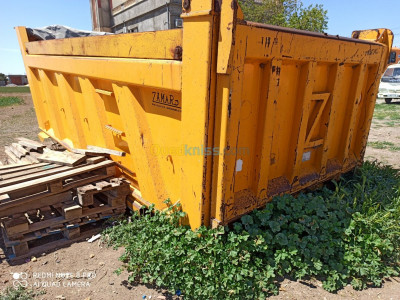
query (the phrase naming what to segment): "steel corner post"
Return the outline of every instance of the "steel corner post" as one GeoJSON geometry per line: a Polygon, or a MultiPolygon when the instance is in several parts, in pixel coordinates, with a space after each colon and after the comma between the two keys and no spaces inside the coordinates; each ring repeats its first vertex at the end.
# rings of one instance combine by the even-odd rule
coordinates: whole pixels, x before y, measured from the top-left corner
{"type": "MultiPolygon", "coordinates": [[[[217,34],[215,29],[218,19],[214,11],[213,1],[192,0],[185,7],[182,17],[184,19],[183,30],[182,82],[182,125],[182,141],[190,147],[212,147],[215,92],[215,58],[217,34]]],[[[181,198],[184,211],[188,213],[188,222],[193,229],[203,225],[209,226],[210,215],[211,169],[212,157],[200,152],[200,155],[185,155],[182,163],[181,198]]]]}

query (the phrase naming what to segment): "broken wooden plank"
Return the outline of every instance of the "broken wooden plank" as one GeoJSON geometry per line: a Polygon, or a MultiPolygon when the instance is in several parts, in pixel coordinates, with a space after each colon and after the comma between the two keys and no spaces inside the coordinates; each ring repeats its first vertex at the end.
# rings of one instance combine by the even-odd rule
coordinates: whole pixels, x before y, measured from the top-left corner
{"type": "Polygon", "coordinates": [[[87,164],[95,164],[103,161],[107,158],[103,156],[94,156],[96,157],[91,157],[86,159],[87,164]]]}
{"type": "Polygon", "coordinates": [[[8,150],[14,154],[18,159],[22,159],[25,155],[24,154],[19,152],[20,151],[15,148],[11,146],[8,146],[8,150]]]}
{"type": "Polygon", "coordinates": [[[72,201],[72,203],[64,205],[63,204],[62,211],[62,215],[63,215],[65,219],[69,219],[80,218],[82,217],[82,208],[81,206],[76,204],[72,201]]]}
{"type": "Polygon", "coordinates": [[[137,201],[132,198],[134,197],[128,197],[126,203],[128,208],[129,208],[133,211],[138,211],[144,206],[138,202],[137,201]]]}
{"type": "Polygon", "coordinates": [[[13,235],[18,234],[21,232],[23,232],[29,230],[29,224],[25,216],[20,218],[10,219],[3,222],[5,230],[9,236],[13,235]]]}
{"type": "Polygon", "coordinates": [[[126,204],[127,195],[119,197],[117,196],[115,196],[108,192],[104,192],[105,197],[106,195],[108,205],[112,207],[118,207],[125,206],[126,204]]]}
{"type": "MultiPolygon", "coordinates": [[[[13,185],[26,182],[30,182],[38,178],[46,178],[46,176],[49,176],[54,174],[61,173],[67,171],[69,171],[73,168],[66,166],[62,166],[58,168],[46,169],[43,170],[43,171],[32,174],[28,174],[26,175],[8,179],[9,180],[4,180],[0,181],[0,190],[1,190],[6,187],[10,187],[12,190],[13,186],[13,185]]],[[[2,194],[1,191],[0,194],[2,194]]]]}
{"type": "Polygon", "coordinates": [[[13,143],[12,142],[11,147],[15,149],[20,153],[23,155],[28,155],[29,153],[29,151],[21,145],[17,143],[13,143]]]}
{"type": "Polygon", "coordinates": [[[39,163],[39,161],[36,157],[29,155],[28,155],[25,157],[23,158],[26,159],[30,163],[34,164],[35,163],[39,163]]]}
{"type": "Polygon", "coordinates": [[[112,210],[113,208],[107,205],[104,205],[93,208],[88,208],[83,207],[83,215],[88,215],[98,213],[103,213],[112,210]]]}
{"type": "Polygon", "coordinates": [[[59,168],[62,166],[54,164],[49,165],[45,164],[47,165],[37,167],[35,168],[27,168],[18,172],[13,172],[6,174],[4,174],[0,175],[0,181],[2,180],[6,180],[19,177],[21,176],[25,176],[36,173],[41,172],[48,170],[59,168]]]}
{"type": "Polygon", "coordinates": [[[19,256],[27,254],[29,251],[29,247],[27,242],[23,242],[17,245],[12,246],[12,249],[15,256],[19,256]]]}
{"type": "Polygon", "coordinates": [[[86,156],[69,152],[69,151],[58,152],[58,151],[49,150],[37,158],[39,161],[44,162],[56,163],[57,164],[69,166],[73,167],[83,162],[86,158],[86,156]]]}
{"type": "Polygon", "coordinates": [[[134,188],[131,194],[132,197],[138,202],[142,205],[146,206],[147,207],[151,206],[151,203],[144,199],[141,195],[140,191],[134,188]]]}
{"type": "Polygon", "coordinates": [[[62,145],[52,138],[51,137],[47,137],[42,141],[43,145],[45,145],[48,149],[58,151],[64,151],[68,149],[66,148],[62,145]]]}
{"type": "Polygon", "coordinates": [[[104,148],[91,145],[89,145],[88,144],[87,149],[93,152],[103,153],[118,156],[122,156],[122,157],[126,155],[126,153],[122,151],[120,151],[104,148]]]}
{"type": "Polygon", "coordinates": [[[37,150],[35,151],[41,150],[46,147],[46,146],[41,143],[26,138],[20,137],[18,138],[17,139],[19,144],[26,147],[30,149],[32,149],[37,150]]]}
{"type": "Polygon", "coordinates": [[[107,191],[115,197],[126,197],[130,192],[130,186],[128,181],[124,179],[120,178],[113,178],[108,181],[102,181],[94,182],[88,185],[77,188],[77,193],[78,197],[77,202],[82,206],[87,206],[93,204],[93,195],[96,194],[107,191]]]}
{"type": "Polygon", "coordinates": [[[30,165],[31,164],[25,163],[13,163],[15,164],[10,164],[2,166],[0,166],[0,173],[1,175],[4,170],[10,170],[16,168],[22,167],[30,165]]]}
{"type": "Polygon", "coordinates": [[[29,153],[29,157],[30,156],[37,159],[38,157],[42,155],[42,153],[30,151],[29,153]]]}
{"type": "Polygon", "coordinates": [[[20,158],[24,157],[29,154],[29,151],[19,144],[17,143],[12,143],[10,147],[12,152],[19,158],[22,159],[20,158]]]}
{"type": "Polygon", "coordinates": [[[6,157],[6,163],[10,165],[12,164],[21,163],[23,163],[19,161],[17,162],[13,161],[12,159],[8,157],[7,159],[6,157]]]}
{"type": "Polygon", "coordinates": [[[14,173],[27,170],[34,168],[39,168],[41,167],[51,165],[48,163],[42,163],[36,164],[24,163],[22,164],[16,164],[4,166],[5,167],[10,167],[8,168],[0,168],[0,178],[2,175],[14,173]]]}
{"type": "Polygon", "coordinates": [[[28,163],[32,164],[33,162],[25,157],[23,157],[19,160],[21,161],[19,162],[28,163]]]}
{"type": "Polygon", "coordinates": [[[80,235],[80,227],[76,227],[74,228],[68,229],[64,231],[63,232],[65,238],[70,239],[74,239],[79,237],[80,235]]]}
{"type": "Polygon", "coordinates": [[[93,192],[97,191],[96,187],[94,185],[90,184],[88,185],[87,185],[77,188],[78,199],[77,199],[79,204],[82,206],[88,206],[93,204],[93,192]]]}
{"type": "Polygon", "coordinates": [[[84,149],[74,148],[69,150],[73,152],[74,153],[89,156],[94,157],[101,156],[105,156],[103,157],[109,158],[110,154],[105,153],[93,150],[84,149]]]}
{"type": "Polygon", "coordinates": [[[78,203],[82,206],[88,206],[93,204],[93,193],[87,193],[85,194],[78,194],[78,200],[77,198],[78,203]]]}
{"type": "Polygon", "coordinates": [[[15,163],[18,163],[20,161],[18,157],[12,152],[9,146],[5,146],[5,148],[4,146],[5,152],[9,159],[15,163]]]}
{"type": "Polygon", "coordinates": [[[2,194],[4,195],[0,195],[0,204],[4,202],[6,202],[10,200],[10,198],[8,194],[2,194]]]}
{"type": "Polygon", "coordinates": [[[99,181],[101,182],[96,182],[95,184],[97,191],[100,191],[106,188],[111,187],[112,187],[112,184],[106,181],[99,181]]]}
{"type": "Polygon", "coordinates": [[[73,195],[72,195],[71,191],[67,191],[62,193],[56,194],[52,194],[48,195],[46,194],[38,195],[34,195],[23,200],[23,205],[21,205],[21,202],[15,201],[10,200],[0,204],[0,217],[4,217],[19,213],[25,212],[26,210],[30,210],[37,209],[43,207],[47,205],[55,205],[64,201],[72,200],[73,195]]]}

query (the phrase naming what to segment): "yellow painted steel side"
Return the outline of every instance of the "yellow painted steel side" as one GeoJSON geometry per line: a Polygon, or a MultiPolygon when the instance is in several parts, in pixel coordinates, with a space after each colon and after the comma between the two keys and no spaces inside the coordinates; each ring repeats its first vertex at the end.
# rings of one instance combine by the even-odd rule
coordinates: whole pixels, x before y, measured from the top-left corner
{"type": "Polygon", "coordinates": [[[362,161],[376,97],[377,79],[384,70],[392,39],[390,31],[382,30],[358,33],[358,39],[346,39],[242,21],[243,15],[235,2],[223,2],[219,12],[213,1],[192,0],[182,15],[184,22],[183,29],[160,32],[29,42],[25,28],[18,27],[17,32],[40,128],[47,134],[72,148],[84,148],[91,145],[127,152],[125,157],[111,156],[121,166],[120,173],[131,181],[137,201],[154,203],[159,210],[165,207],[164,200],[179,201],[188,215],[186,222],[192,226],[225,224],[254,209],[262,206],[275,195],[295,192],[346,172],[362,161]]]}
{"type": "Polygon", "coordinates": [[[235,44],[233,48],[233,58],[230,64],[232,75],[218,74],[216,123],[214,144],[228,151],[214,160],[214,188],[211,217],[217,224],[225,224],[254,209],[262,206],[275,195],[296,192],[314,184],[323,182],[350,170],[362,162],[377,91],[377,79],[385,69],[388,46],[384,44],[358,42],[354,40],[327,38],[323,36],[313,36],[303,32],[272,28],[256,24],[247,25],[244,21],[236,27],[235,44]]]}
{"type": "MultiPolygon", "coordinates": [[[[72,148],[86,148],[89,144],[127,152],[125,157],[112,156],[113,159],[125,167],[121,172],[132,181],[134,186],[138,186],[143,194],[160,208],[164,207],[163,201],[168,198],[179,199],[181,191],[180,184],[181,154],[170,156],[170,151],[180,152],[182,143],[180,138],[182,98],[181,93],[182,63],[178,60],[86,57],[27,54],[22,51],[40,128],[49,135],[67,144],[72,148]],[[107,126],[118,130],[114,131],[107,130],[107,126]]],[[[17,27],[22,50],[28,41],[25,28],[17,27]]],[[[172,37],[177,34],[173,30],[172,37]]]]}

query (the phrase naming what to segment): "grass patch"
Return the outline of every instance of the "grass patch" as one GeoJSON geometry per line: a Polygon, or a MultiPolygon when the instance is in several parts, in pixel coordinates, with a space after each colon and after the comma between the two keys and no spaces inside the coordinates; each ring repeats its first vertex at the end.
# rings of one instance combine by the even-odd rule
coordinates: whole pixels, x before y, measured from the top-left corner
{"type": "Polygon", "coordinates": [[[385,124],[391,127],[393,127],[397,125],[400,121],[400,105],[379,104],[375,105],[374,115],[374,119],[381,120],[389,121],[390,122],[385,122],[385,124]]]}
{"type": "Polygon", "coordinates": [[[400,147],[395,145],[394,143],[385,141],[381,142],[382,141],[377,141],[375,142],[368,142],[368,146],[369,146],[373,148],[380,149],[387,149],[393,151],[400,151],[400,147]]]}
{"type": "Polygon", "coordinates": [[[20,286],[18,288],[10,287],[8,287],[0,293],[0,300],[33,300],[37,295],[41,295],[44,293],[36,293],[31,290],[28,290],[20,286]]]}
{"type": "Polygon", "coordinates": [[[15,105],[23,104],[24,102],[21,98],[12,96],[4,96],[6,97],[0,96],[0,107],[15,105]]]}
{"type": "Polygon", "coordinates": [[[30,87],[22,86],[20,87],[0,87],[0,93],[30,93],[30,87]]]}
{"type": "Polygon", "coordinates": [[[301,193],[295,198],[290,195],[275,197],[264,209],[255,211],[230,226],[213,229],[202,227],[193,233],[188,227],[178,225],[185,214],[172,205],[167,212],[147,212],[142,215],[134,213],[130,220],[117,221],[117,225],[105,230],[105,242],[116,247],[125,246],[125,252],[120,259],[125,262],[125,268],[129,273],[129,281],[155,284],[172,292],[185,295],[189,299],[262,299],[271,294],[277,294],[279,290],[278,280],[285,276],[296,279],[316,277],[322,280],[324,289],[332,292],[342,288],[349,283],[356,289],[363,289],[369,285],[380,286],[383,278],[399,274],[400,223],[400,176],[397,170],[374,163],[366,162],[362,167],[347,175],[338,183],[332,183],[332,187],[309,193],[301,193]]]}

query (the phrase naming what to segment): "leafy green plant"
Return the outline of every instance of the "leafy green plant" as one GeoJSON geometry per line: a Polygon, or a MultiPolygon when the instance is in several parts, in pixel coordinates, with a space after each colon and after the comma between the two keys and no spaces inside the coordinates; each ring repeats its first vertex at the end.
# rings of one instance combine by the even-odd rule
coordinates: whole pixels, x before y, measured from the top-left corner
{"type": "Polygon", "coordinates": [[[0,107],[5,106],[7,106],[19,104],[25,103],[24,102],[21,98],[12,96],[7,96],[5,97],[0,97],[0,107]]]}
{"type": "Polygon", "coordinates": [[[202,227],[195,231],[186,226],[180,226],[180,219],[186,215],[176,206],[170,206],[167,212],[154,211],[152,207],[142,215],[134,213],[130,219],[120,221],[118,225],[106,230],[106,242],[115,247],[125,246],[125,251],[120,259],[126,263],[124,267],[129,273],[129,282],[151,283],[168,289],[173,293],[178,290],[191,299],[264,299],[268,295],[278,293],[278,280],[285,275],[295,279],[318,277],[327,291],[335,291],[350,283],[357,289],[363,289],[369,285],[380,286],[383,278],[399,274],[400,226],[400,175],[395,169],[367,161],[362,167],[347,175],[338,183],[333,182],[331,190],[326,187],[318,191],[299,194],[296,198],[290,195],[275,197],[264,209],[255,211],[230,226],[213,229],[202,227]]]}
{"type": "Polygon", "coordinates": [[[30,290],[29,290],[20,286],[18,288],[10,287],[8,287],[0,293],[0,300],[29,300],[34,299],[34,297],[38,294],[30,290]]]}
{"type": "Polygon", "coordinates": [[[239,0],[239,4],[243,11],[246,20],[280,26],[306,30],[320,32],[322,32],[327,29],[328,19],[327,14],[327,10],[324,9],[322,4],[310,5],[306,8],[300,0],[261,0],[257,1],[251,0],[239,0]]]}

